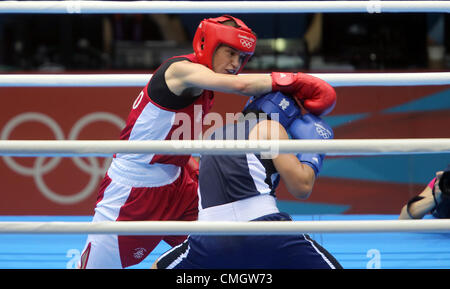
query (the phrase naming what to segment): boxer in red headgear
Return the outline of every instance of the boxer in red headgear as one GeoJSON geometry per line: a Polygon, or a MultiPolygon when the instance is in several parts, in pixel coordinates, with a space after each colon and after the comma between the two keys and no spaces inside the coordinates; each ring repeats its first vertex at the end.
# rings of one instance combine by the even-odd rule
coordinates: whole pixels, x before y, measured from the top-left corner
{"type": "MultiPolygon", "coordinates": [[[[248,26],[241,20],[232,16],[225,15],[217,18],[204,19],[200,24],[193,39],[194,57],[191,61],[202,65],[210,69],[199,68],[194,71],[181,69],[187,74],[176,75],[178,80],[183,80],[177,89],[181,90],[192,87],[239,94],[250,96],[258,96],[273,91],[280,91],[294,97],[297,102],[309,112],[318,116],[327,114],[332,111],[336,103],[336,94],[333,88],[326,82],[313,76],[303,73],[279,72],[273,72],[269,75],[261,74],[244,75],[231,78],[223,74],[239,74],[255,51],[256,43],[256,36],[248,26]]],[[[184,66],[181,62],[178,66],[184,66]]]]}
{"type": "MultiPolygon", "coordinates": [[[[309,111],[318,115],[329,112],[334,105],[336,95],[332,87],[322,80],[302,73],[245,74],[239,75],[255,50],[257,40],[251,29],[236,17],[226,15],[220,17],[202,20],[198,28],[193,41],[194,53],[170,58],[164,62],[155,70],[151,79],[130,105],[131,111],[119,138],[124,141],[197,139],[195,124],[204,117],[213,105],[214,91],[252,96],[259,96],[275,90],[291,95],[309,111]],[[189,115],[190,125],[185,119],[189,115]]],[[[198,209],[197,181],[198,163],[189,155],[130,154],[122,153],[115,155],[99,190],[93,221],[122,221],[177,220],[191,221],[197,219],[198,209]]],[[[158,244],[162,240],[173,246],[182,242],[186,238],[182,236],[124,236],[95,234],[89,235],[81,257],[80,268],[123,268],[140,263],[158,244]]]]}
{"type": "Polygon", "coordinates": [[[220,45],[226,45],[239,51],[242,57],[240,69],[236,73],[236,74],[240,72],[249,59],[254,53],[256,45],[256,38],[251,29],[246,26],[241,20],[231,16],[227,15],[216,18],[205,19],[201,22],[194,37],[193,44],[194,51],[199,62],[211,69],[213,69],[213,54],[220,45]],[[227,22],[234,22],[236,27],[233,26],[223,25],[227,22]]]}

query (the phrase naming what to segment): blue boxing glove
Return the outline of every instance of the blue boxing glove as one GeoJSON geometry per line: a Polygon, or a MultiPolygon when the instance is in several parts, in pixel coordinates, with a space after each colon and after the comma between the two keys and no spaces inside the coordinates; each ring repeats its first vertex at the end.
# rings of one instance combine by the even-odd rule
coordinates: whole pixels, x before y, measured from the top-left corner
{"type": "MultiPolygon", "coordinates": [[[[309,113],[302,116],[298,118],[293,121],[288,129],[288,133],[295,139],[333,139],[334,135],[331,127],[319,117],[309,113]]],[[[325,156],[324,154],[312,153],[306,153],[302,154],[298,153],[297,157],[299,161],[310,166],[314,171],[316,176],[318,175],[322,167],[323,160],[325,156]]]]}

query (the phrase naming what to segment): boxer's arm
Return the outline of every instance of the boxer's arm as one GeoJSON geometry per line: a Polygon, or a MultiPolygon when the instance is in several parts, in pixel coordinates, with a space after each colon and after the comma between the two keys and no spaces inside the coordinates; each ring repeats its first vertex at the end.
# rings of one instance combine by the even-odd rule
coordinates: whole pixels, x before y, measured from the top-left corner
{"type": "Polygon", "coordinates": [[[320,79],[310,75],[302,73],[280,73],[274,72],[271,74],[246,74],[240,75],[216,73],[203,65],[186,61],[180,61],[169,66],[165,73],[165,80],[170,90],[177,95],[182,95],[185,90],[190,89],[203,89],[227,93],[239,94],[249,96],[259,96],[274,91],[280,91],[291,95],[309,111],[317,115],[321,115],[329,113],[334,107],[336,102],[336,94],[332,86],[320,79]]]}
{"type": "MultiPolygon", "coordinates": [[[[278,154],[272,159],[273,163],[285,185],[288,191],[296,198],[305,199],[309,197],[313,187],[315,179],[315,174],[313,169],[309,166],[300,162],[295,154],[278,154]]],[[[250,134],[250,139],[287,140],[289,139],[287,132],[281,124],[275,121],[268,120],[266,121],[262,121],[256,126],[252,130],[250,134]]]]}
{"type": "Polygon", "coordinates": [[[280,175],[288,191],[295,197],[301,199],[307,199],[310,195],[312,191],[314,185],[315,179],[315,175],[314,171],[311,167],[300,162],[295,155],[291,154],[280,154],[278,157],[273,159],[273,163],[280,175]]]}
{"type": "Polygon", "coordinates": [[[227,93],[239,94],[248,96],[261,95],[270,92],[272,89],[272,83],[271,76],[267,74],[251,74],[239,75],[216,73],[203,65],[186,61],[181,61],[172,64],[167,70],[165,74],[166,83],[171,91],[179,95],[186,89],[203,89],[227,93]]]}

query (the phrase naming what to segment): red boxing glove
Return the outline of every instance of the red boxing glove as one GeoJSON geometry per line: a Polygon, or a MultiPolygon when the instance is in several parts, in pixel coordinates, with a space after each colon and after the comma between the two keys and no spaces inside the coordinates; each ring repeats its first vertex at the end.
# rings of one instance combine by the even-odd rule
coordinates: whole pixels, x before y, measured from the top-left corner
{"type": "Polygon", "coordinates": [[[199,174],[199,163],[191,156],[189,160],[186,164],[185,166],[190,176],[194,181],[198,182],[199,174]]]}
{"type": "Polygon", "coordinates": [[[292,95],[296,101],[300,103],[304,108],[313,114],[318,116],[328,114],[334,107],[336,103],[336,93],[333,87],[322,79],[303,73],[293,73],[271,72],[272,82],[272,91],[280,91],[292,95]]]}

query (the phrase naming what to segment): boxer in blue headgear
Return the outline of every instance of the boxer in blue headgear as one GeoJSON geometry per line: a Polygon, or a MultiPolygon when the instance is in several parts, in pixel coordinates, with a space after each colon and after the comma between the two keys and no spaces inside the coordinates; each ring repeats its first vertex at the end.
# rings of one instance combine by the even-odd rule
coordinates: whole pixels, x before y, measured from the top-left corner
{"type": "MultiPolygon", "coordinates": [[[[311,192],[320,166],[314,160],[320,161],[319,155],[307,154],[279,154],[262,157],[262,153],[251,153],[215,155],[205,154],[201,156],[198,193],[199,197],[198,221],[292,221],[290,215],[278,209],[276,201],[276,191],[279,181],[283,181],[289,193],[298,198],[303,199],[307,198],[311,192]]],[[[175,247],[161,256],[152,267],[157,268],[186,269],[325,269],[342,268],[338,261],[325,249],[305,234],[296,234],[276,236],[238,236],[190,235],[183,245],[175,247]]],[[[279,92],[273,92],[257,98],[253,98],[248,102],[243,111],[244,117],[217,129],[211,134],[210,139],[218,140],[222,138],[240,140],[289,140],[288,132],[294,138],[328,138],[332,136],[332,130],[319,118],[309,114],[304,115],[294,99],[279,92]]]]}
{"type": "MultiPolygon", "coordinates": [[[[278,121],[286,130],[291,138],[296,139],[332,139],[334,136],[333,131],[329,125],[323,121],[320,117],[310,113],[302,115],[301,109],[293,98],[287,96],[280,92],[272,92],[257,98],[251,97],[243,109],[243,113],[247,113],[251,112],[258,113],[262,112],[267,114],[270,119],[278,121]],[[279,119],[273,119],[275,115],[279,119]]],[[[322,167],[323,160],[326,155],[314,153],[298,153],[297,158],[302,162],[312,167],[317,177],[322,167]]]]}

